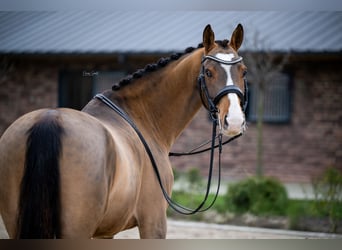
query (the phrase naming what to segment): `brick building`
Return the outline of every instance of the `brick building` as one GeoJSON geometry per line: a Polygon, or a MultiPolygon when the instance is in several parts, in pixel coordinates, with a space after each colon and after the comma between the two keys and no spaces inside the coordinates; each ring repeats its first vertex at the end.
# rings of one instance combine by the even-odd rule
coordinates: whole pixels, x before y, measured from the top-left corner
{"type": "MultiPolygon", "coordinates": [[[[269,91],[264,127],[264,175],[274,176],[285,182],[308,182],[314,177],[318,176],[326,167],[333,166],[342,170],[342,100],[342,33],[342,13],[338,12],[325,13],[321,12],[185,12],[130,12],[126,13],[66,12],[0,12],[0,135],[17,118],[24,113],[43,107],[70,107],[80,109],[96,93],[107,88],[123,76],[174,51],[181,51],[190,46],[196,46],[201,40],[203,28],[207,23],[211,23],[217,39],[227,38],[238,22],[243,23],[246,34],[246,42],[241,50],[242,56],[257,54],[261,51],[249,43],[257,32],[269,42],[268,51],[279,56],[290,54],[280,78],[274,83],[269,91]],[[279,112],[274,116],[275,101],[280,102],[279,112]],[[272,24],[266,20],[273,20],[272,24]]],[[[240,139],[223,148],[223,178],[228,179],[238,179],[255,174],[256,148],[256,138],[255,111],[253,107],[253,79],[249,79],[251,89],[248,130],[240,139]]],[[[202,109],[174,146],[174,150],[179,151],[187,150],[210,137],[211,127],[206,112],[202,109]]],[[[205,176],[209,162],[208,153],[200,156],[171,159],[176,169],[183,170],[194,167],[199,167],[205,176]]]]}

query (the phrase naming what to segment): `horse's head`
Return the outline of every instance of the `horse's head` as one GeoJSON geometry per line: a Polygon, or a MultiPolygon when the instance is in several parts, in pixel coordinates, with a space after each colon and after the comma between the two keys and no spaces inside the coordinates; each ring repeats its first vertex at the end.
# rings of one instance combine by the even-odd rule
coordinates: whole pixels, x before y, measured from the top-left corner
{"type": "Polygon", "coordinates": [[[246,126],[244,110],[247,103],[247,86],[245,80],[246,68],[237,52],[241,45],[243,40],[243,28],[240,23],[232,34],[230,41],[224,40],[219,43],[215,42],[214,32],[208,24],[204,30],[203,35],[204,56],[202,60],[202,68],[199,80],[199,86],[201,93],[202,100],[206,108],[213,113],[217,112],[221,132],[229,136],[233,136],[244,132],[246,126]]]}

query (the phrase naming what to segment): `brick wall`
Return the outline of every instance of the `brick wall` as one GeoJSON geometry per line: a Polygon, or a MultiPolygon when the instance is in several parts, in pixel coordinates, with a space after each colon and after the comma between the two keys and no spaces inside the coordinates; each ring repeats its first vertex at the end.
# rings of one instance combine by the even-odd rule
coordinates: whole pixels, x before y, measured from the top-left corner
{"type": "MultiPolygon", "coordinates": [[[[293,76],[293,103],[292,118],[290,124],[264,124],[264,175],[273,176],[285,182],[309,182],[323,172],[326,167],[333,166],[339,168],[342,172],[342,132],[341,128],[342,118],[342,83],[341,64],[306,64],[301,62],[293,64],[290,70],[293,76]]],[[[223,167],[223,178],[234,180],[256,174],[256,144],[257,132],[255,123],[249,123],[247,132],[240,138],[228,145],[224,146],[222,163],[223,167]]],[[[180,151],[189,149],[202,139],[210,139],[211,127],[207,120],[206,110],[202,110],[174,146],[174,150],[180,151]]],[[[202,174],[206,174],[209,163],[209,154],[180,159],[176,158],[172,159],[173,165],[182,171],[194,167],[200,167],[202,174]]]]}
{"type": "Polygon", "coordinates": [[[41,108],[52,107],[56,107],[57,103],[58,87],[58,68],[50,65],[41,65],[16,63],[10,71],[6,73],[6,78],[3,78],[0,82],[0,136],[10,124],[20,116],[30,111],[41,108]]]}
{"type": "MultiPolygon", "coordinates": [[[[264,124],[264,174],[270,176],[274,176],[285,182],[309,182],[314,177],[319,175],[327,166],[335,166],[342,170],[342,132],[341,128],[342,118],[342,85],[341,62],[337,63],[311,63],[295,62],[289,69],[293,78],[293,103],[292,118],[290,124],[264,124]]],[[[59,63],[27,60],[15,62],[14,67],[0,82],[0,135],[17,118],[23,114],[36,109],[46,107],[56,107],[58,98],[58,75],[61,68],[106,69],[108,62],[97,59],[98,64],[89,64],[92,59],[86,60],[87,63],[79,62],[69,62],[65,64],[61,58],[59,63]]],[[[247,132],[240,138],[228,145],[224,146],[223,152],[222,167],[223,178],[236,180],[255,174],[256,150],[256,127],[254,123],[249,123],[247,132]]],[[[182,151],[190,149],[194,146],[203,141],[211,138],[211,127],[205,110],[202,109],[174,146],[174,151],[182,151]]],[[[181,158],[172,158],[173,167],[182,171],[198,166],[206,177],[209,161],[209,153],[201,155],[181,158]]],[[[146,60],[141,60],[141,65],[133,68],[145,66],[146,60]]],[[[156,58],[148,58],[148,63],[156,58]]],[[[120,68],[117,64],[113,68],[120,68]]]]}

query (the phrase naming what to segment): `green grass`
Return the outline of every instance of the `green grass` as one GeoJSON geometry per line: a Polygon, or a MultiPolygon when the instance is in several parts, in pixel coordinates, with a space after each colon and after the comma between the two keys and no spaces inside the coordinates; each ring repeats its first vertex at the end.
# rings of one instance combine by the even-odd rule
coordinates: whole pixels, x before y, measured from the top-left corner
{"type": "MultiPolygon", "coordinates": [[[[196,194],[192,194],[182,191],[174,191],[172,197],[173,200],[182,205],[189,208],[194,209],[198,207],[204,199],[204,195],[196,194]]],[[[218,196],[218,197],[214,204],[212,208],[210,208],[220,213],[225,213],[227,209],[226,202],[223,196],[218,196]]],[[[214,194],[209,194],[206,204],[203,208],[207,207],[214,199],[214,194]]],[[[173,210],[170,207],[169,210],[173,210]]],[[[172,213],[172,211],[169,212],[172,213]]]]}

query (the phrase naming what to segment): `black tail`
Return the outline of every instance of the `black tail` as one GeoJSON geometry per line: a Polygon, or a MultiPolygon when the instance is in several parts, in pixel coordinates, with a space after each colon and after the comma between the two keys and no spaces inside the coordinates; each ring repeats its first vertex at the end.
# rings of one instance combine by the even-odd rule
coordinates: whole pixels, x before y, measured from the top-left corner
{"type": "Polygon", "coordinates": [[[21,188],[19,204],[19,210],[17,222],[17,227],[16,238],[60,238],[60,186],[59,159],[62,147],[61,141],[61,137],[64,131],[59,122],[57,116],[48,113],[35,124],[31,128],[28,132],[28,136],[26,148],[26,156],[24,174],[21,184],[21,188]]]}

